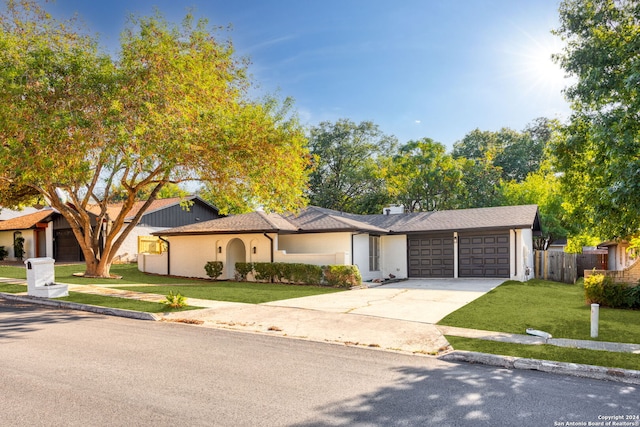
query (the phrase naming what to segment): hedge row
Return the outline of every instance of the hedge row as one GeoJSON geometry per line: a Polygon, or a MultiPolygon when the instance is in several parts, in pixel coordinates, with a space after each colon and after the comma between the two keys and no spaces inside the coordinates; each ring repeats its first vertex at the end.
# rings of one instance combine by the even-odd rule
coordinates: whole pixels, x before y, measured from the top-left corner
{"type": "Polygon", "coordinates": [[[616,283],[609,277],[599,274],[595,274],[584,279],[585,300],[589,304],[596,303],[606,307],[617,308],[640,308],[640,286],[623,283],[616,283]]]}
{"type": "Polygon", "coordinates": [[[258,281],[275,282],[297,284],[304,284],[323,285],[335,287],[350,287],[360,285],[362,281],[360,273],[356,266],[348,265],[342,265],[320,266],[307,264],[291,263],[236,263],[236,276],[238,280],[245,280],[250,273],[253,273],[254,279],[258,281]]]}

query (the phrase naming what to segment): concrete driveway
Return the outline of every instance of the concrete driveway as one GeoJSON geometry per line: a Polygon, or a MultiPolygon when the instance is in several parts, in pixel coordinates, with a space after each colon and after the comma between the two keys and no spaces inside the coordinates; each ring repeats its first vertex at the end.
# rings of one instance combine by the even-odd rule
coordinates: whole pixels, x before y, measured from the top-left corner
{"type": "Polygon", "coordinates": [[[263,305],[306,309],[337,313],[346,313],[434,324],[450,313],[476,299],[505,281],[507,279],[413,279],[371,288],[271,302],[263,305]]]}

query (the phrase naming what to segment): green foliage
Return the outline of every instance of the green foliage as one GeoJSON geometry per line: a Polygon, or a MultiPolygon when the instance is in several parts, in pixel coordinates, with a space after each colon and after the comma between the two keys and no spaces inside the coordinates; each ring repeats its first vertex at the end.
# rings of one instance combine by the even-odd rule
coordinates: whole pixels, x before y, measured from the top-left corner
{"type": "Polygon", "coordinates": [[[289,270],[287,278],[288,282],[292,283],[309,284],[321,284],[323,273],[322,267],[316,265],[295,263],[297,264],[289,264],[289,270]]]}
{"type": "Polygon", "coordinates": [[[539,209],[544,236],[551,241],[558,238],[567,237],[570,231],[570,225],[565,223],[563,220],[565,213],[563,206],[564,200],[560,191],[560,184],[559,180],[550,168],[547,163],[539,171],[531,173],[522,182],[512,181],[503,183],[502,189],[505,205],[514,205],[537,204],[539,209]]]}
{"type": "Polygon", "coordinates": [[[348,288],[361,285],[362,280],[361,275],[357,267],[353,265],[330,265],[323,268],[324,279],[329,286],[348,288]]]}
{"type": "Polygon", "coordinates": [[[9,254],[9,253],[5,248],[4,246],[0,246],[0,261],[4,260],[9,254]]]}
{"type": "Polygon", "coordinates": [[[204,268],[205,270],[207,275],[214,280],[215,280],[222,274],[223,270],[223,263],[220,261],[210,261],[205,264],[204,268]]]}
{"type": "Polygon", "coordinates": [[[322,283],[322,267],[314,265],[298,263],[254,263],[255,279],[259,281],[277,282],[297,284],[313,284],[317,285],[322,283]]]}
{"type": "Polygon", "coordinates": [[[0,206],[12,206],[39,193],[72,225],[85,258],[87,275],[107,277],[115,254],[148,206],[144,206],[131,221],[126,221],[139,194],[148,194],[149,203],[159,196],[166,185],[197,179],[210,185],[233,202],[275,210],[294,210],[303,205],[310,160],[303,128],[291,110],[291,100],[280,101],[273,98],[258,100],[250,98],[252,82],[248,76],[246,59],[235,56],[232,44],[216,30],[210,30],[206,21],[195,21],[189,14],[180,25],[167,22],[159,12],[150,17],[132,17],[122,35],[119,52],[112,57],[100,49],[95,38],[72,22],[60,22],[34,1],[7,1],[0,13],[0,129],[0,206]],[[121,213],[110,216],[109,228],[101,226],[107,218],[106,206],[115,198],[123,200],[121,213]],[[98,218],[88,213],[91,207],[98,218]]]}
{"type": "Polygon", "coordinates": [[[186,297],[185,297],[179,293],[175,293],[171,291],[167,294],[166,299],[160,302],[172,308],[181,308],[187,305],[186,301],[186,297]]]}
{"type": "Polygon", "coordinates": [[[249,274],[254,270],[253,263],[239,262],[238,261],[235,265],[235,272],[236,280],[243,281],[247,279],[248,274],[249,274]]]}
{"type": "Polygon", "coordinates": [[[15,237],[13,246],[15,259],[16,258],[22,260],[23,257],[25,253],[24,246],[25,239],[21,236],[16,236],[18,237],[15,237]]]}
{"type": "Polygon", "coordinates": [[[282,263],[255,262],[257,263],[253,263],[254,276],[257,281],[280,282],[284,274],[284,269],[282,263]]]}
{"type": "Polygon", "coordinates": [[[429,211],[452,209],[456,207],[456,199],[462,188],[462,174],[460,163],[447,153],[444,145],[427,138],[417,141],[411,141],[401,147],[398,154],[388,161],[385,170],[385,177],[388,183],[389,190],[394,201],[403,205],[408,212],[429,211]]]}
{"type": "Polygon", "coordinates": [[[309,196],[311,204],[322,207],[354,213],[379,213],[389,201],[385,189],[384,181],[380,173],[380,160],[389,156],[394,152],[397,142],[395,137],[384,135],[374,123],[365,121],[358,124],[346,119],[341,119],[334,123],[323,122],[310,130],[309,145],[313,160],[314,168],[310,175],[309,196]]]}
{"type": "Polygon", "coordinates": [[[564,41],[565,49],[556,58],[567,74],[575,78],[576,83],[565,91],[573,111],[569,124],[563,130],[563,137],[555,142],[553,148],[556,169],[565,173],[562,182],[566,200],[570,202],[570,220],[604,238],[625,237],[635,234],[640,227],[640,183],[638,179],[640,144],[640,131],[638,86],[640,82],[640,63],[636,60],[640,30],[638,19],[638,5],[635,1],[589,0],[564,0],[560,6],[560,26],[556,32],[564,41]]]}
{"type": "Polygon", "coordinates": [[[640,309],[640,284],[635,284],[637,285],[627,288],[626,297],[626,303],[628,307],[636,309],[640,309]]]}
{"type": "Polygon", "coordinates": [[[503,128],[498,132],[474,130],[469,133],[460,141],[454,144],[453,154],[454,158],[464,158],[478,162],[487,162],[500,170],[502,180],[521,182],[531,173],[538,171],[545,157],[545,149],[552,136],[553,130],[557,122],[544,118],[538,118],[521,133],[508,128],[503,128]]]}
{"type": "Polygon", "coordinates": [[[566,247],[565,248],[565,252],[570,253],[582,253],[584,247],[590,246],[594,246],[598,245],[602,241],[598,238],[590,235],[583,232],[576,235],[572,235],[568,238],[566,247]]]}
{"type": "Polygon", "coordinates": [[[599,274],[595,274],[584,279],[584,283],[585,297],[587,304],[597,303],[603,306],[615,308],[631,308],[636,301],[635,299],[640,293],[640,292],[631,288],[630,285],[623,283],[615,283],[610,277],[599,274]]]}

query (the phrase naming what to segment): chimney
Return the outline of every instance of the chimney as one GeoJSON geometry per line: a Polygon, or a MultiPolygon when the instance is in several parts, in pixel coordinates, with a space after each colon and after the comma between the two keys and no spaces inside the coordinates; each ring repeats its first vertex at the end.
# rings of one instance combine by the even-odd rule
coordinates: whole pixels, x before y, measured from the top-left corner
{"type": "Polygon", "coordinates": [[[384,216],[385,215],[400,214],[406,213],[404,211],[404,207],[401,205],[390,205],[389,207],[385,207],[383,211],[384,216]]]}

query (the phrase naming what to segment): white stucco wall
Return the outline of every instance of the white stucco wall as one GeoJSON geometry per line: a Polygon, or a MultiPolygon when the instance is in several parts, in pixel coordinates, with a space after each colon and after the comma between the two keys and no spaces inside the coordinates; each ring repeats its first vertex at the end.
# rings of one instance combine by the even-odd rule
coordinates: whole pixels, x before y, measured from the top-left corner
{"type": "MultiPolygon", "coordinates": [[[[25,252],[22,259],[24,260],[35,257],[35,235],[34,230],[20,230],[21,234],[24,239],[24,250],[25,252]]],[[[5,259],[8,261],[16,261],[13,245],[14,239],[14,231],[4,231],[0,233],[0,246],[4,246],[5,250],[10,254],[5,259]]]]}
{"type": "Polygon", "coordinates": [[[375,279],[379,279],[383,276],[381,271],[369,271],[369,234],[357,234],[353,236],[353,264],[357,266],[361,274],[363,281],[370,281],[375,279]]]}
{"type": "Polygon", "coordinates": [[[531,229],[516,229],[514,237],[514,232],[510,230],[511,276],[511,280],[525,281],[534,278],[534,262],[533,239],[533,233],[531,229]],[[516,253],[514,253],[514,248],[516,249],[516,253]]]}
{"type": "Polygon", "coordinates": [[[351,252],[351,232],[342,232],[340,233],[320,233],[298,234],[285,234],[278,236],[278,250],[283,250],[291,254],[296,253],[300,254],[307,253],[324,253],[351,252]]]}
{"type": "MultiPolygon", "coordinates": [[[[232,242],[237,239],[243,243],[245,250],[243,262],[271,262],[271,241],[262,234],[241,234],[239,235],[214,235],[192,236],[168,236],[164,238],[170,242],[170,274],[179,276],[190,277],[208,278],[203,266],[209,261],[223,261],[224,271],[219,279],[233,279],[235,271],[235,261],[229,258],[237,245],[232,242]],[[255,254],[253,249],[255,246],[255,254]]],[[[274,245],[278,242],[274,241],[274,245]]]]}
{"type": "Polygon", "coordinates": [[[382,277],[388,278],[391,273],[398,278],[408,278],[407,241],[406,235],[390,235],[381,237],[381,259],[382,277]]]}
{"type": "Polygon", "coordinates": [[[150,227],[136,226],[127,236],[124,241],[116,253],[114,260],[126,262],[136,262],[138,255],[138,236],[149,236],[154,232],[168,229],[165,227],[150,227]]]}
{"type": "Polygon", "coordinates": [[[167,263],[168,255],[166,252],[161,254],[139,254],[137,264],[139,272],[140,271],[149,273],[167,275],[167,263]]]}

